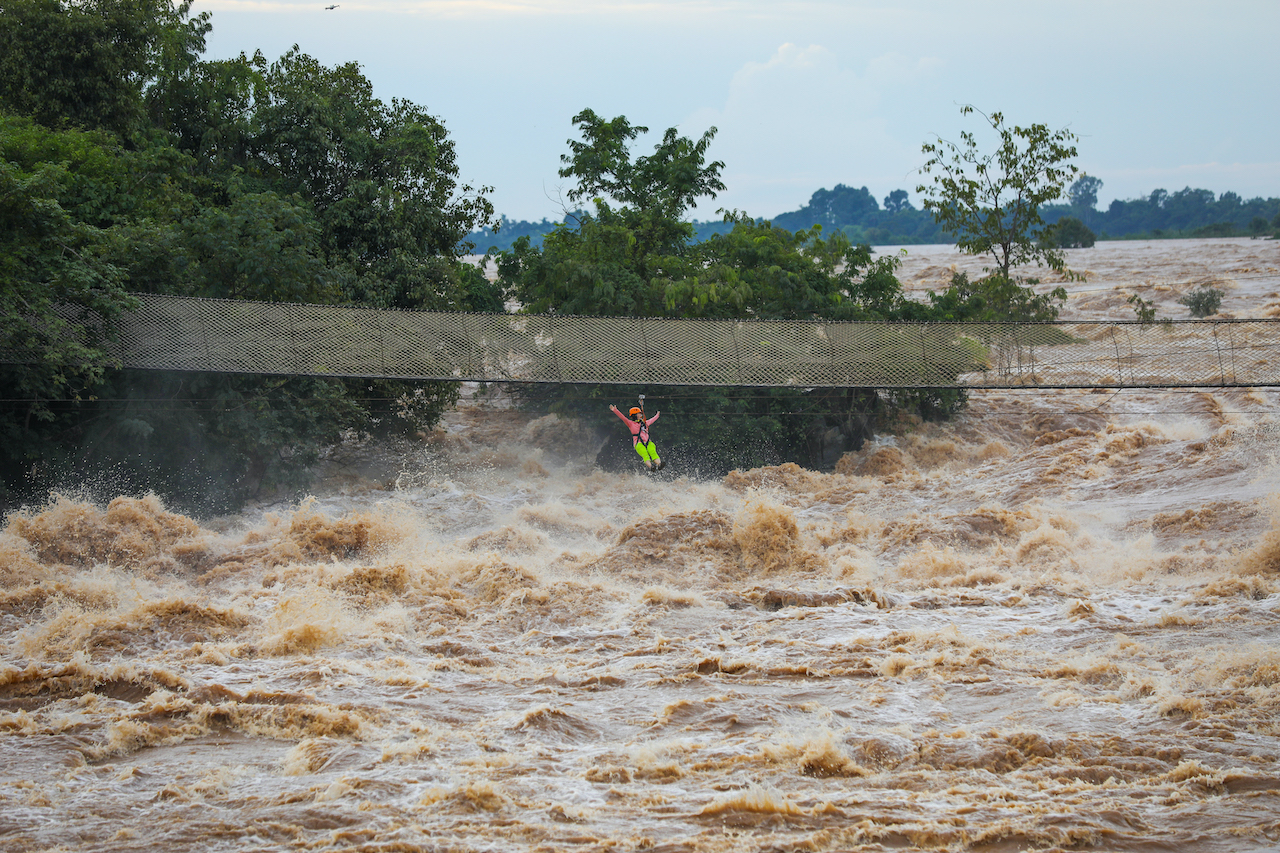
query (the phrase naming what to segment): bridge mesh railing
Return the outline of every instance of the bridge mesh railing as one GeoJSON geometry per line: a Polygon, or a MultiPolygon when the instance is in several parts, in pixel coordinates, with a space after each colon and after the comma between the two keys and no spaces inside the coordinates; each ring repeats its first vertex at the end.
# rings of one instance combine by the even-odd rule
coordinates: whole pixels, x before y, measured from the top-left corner
{"type": "MultiPolygon", "coordinates": [[[[1184,321],[1143,325],[1135,322],[1062,322],[1035,324],[909,323],[646,319],[564,316],[403,312],[343,307],[138,295],[140,308],[116,321],[120,335],[113,351],[124,367],[242,373],[507,382],[597,383],[727,386],[1000,387],[1280,386],[1280,320],[1184,321]]],[[[21,360],[20,354],[6,353],[5,361],[21,360]]]]}

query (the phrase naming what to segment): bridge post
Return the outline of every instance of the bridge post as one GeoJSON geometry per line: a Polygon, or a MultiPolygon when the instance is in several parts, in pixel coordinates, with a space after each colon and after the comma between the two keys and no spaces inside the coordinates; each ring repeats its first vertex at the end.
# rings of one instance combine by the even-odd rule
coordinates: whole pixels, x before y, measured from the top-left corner
{"type": "Polygon", "coordinates": [[[1223,362],[1223,357],[1221,341],[1219,336],[1217,327],[1213,327],[1213,337],[1218,365],[1220,381],[1225,385],[1226,383],[1226,373],[1223,362]]]}

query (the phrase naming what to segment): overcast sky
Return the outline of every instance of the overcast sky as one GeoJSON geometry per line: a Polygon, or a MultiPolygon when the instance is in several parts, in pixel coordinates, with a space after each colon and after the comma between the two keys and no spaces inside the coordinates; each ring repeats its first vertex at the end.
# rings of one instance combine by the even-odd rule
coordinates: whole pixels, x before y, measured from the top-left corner
{"type": "Polygon", "coordinates": [[[709,155],[724,162],[725,192],[700,204],[693,217],[712,220],[721,206],[767,217],[800,208],[819,187],[865,186],[881,201],[895,188],[907,189],[916,203],[922,142],[982,128],[980,116],[961,117],[960,105],[1002,112],[1009,123],[1064,127],[1079,136],[1077,166],[1104,181],[1098,204],[1190,187],[1280,198],[1280,48],[1280,0],[1008,2],[912,2],[709,0],[196,0],[193,10],[213,12],[208,58],[226,58],[260,49],[273,61],[295,44],[328,66],[357,61],[384,102],[398,96],[421,105],[444,122],[455,142],[463,181],[495,187],[490,196],[499,212],[513,219],[560,218],[567,183],[556,175],[576,113],[588,107],[607,118],[621,115],[654,131],[636,150],[646,154],[667,126],[697,139],[711,125],[719,129],[709,155]]]}

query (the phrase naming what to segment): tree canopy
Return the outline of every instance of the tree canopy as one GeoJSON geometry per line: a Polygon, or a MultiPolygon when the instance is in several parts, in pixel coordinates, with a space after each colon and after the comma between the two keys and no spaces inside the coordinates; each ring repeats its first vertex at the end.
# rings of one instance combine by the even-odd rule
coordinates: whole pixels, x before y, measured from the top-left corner
{"type": "Polygon", "coordinates": [[[929,157],[920,172],[932,176],[930,182],[919,185],[916,190],[924,196],[924,205],[945,229],[955,235],[959,248],[976,255],[990,255],[994,261],[993,272],[1007,279],[1012,268],[1033,262],[1067,273],[1065,257],[1044,235],[1047,224],[1041,215],[1043,206],[1063,196],[1067,185],[1079,171],[1071,161],[1076,155],[1075,136],[1064,128],[1053,132],[1045,124],[1009,127],[1000,112],[987,115],[965,105],[961,115],[980,114],[999,138],[996,149],[984,152],[972,131],[962,131],[959,145],[940,138],[921,147],[929,157]]]}
{"type": "Polygon", "coordinates": [[[467,235],[494,222],[486,190],[460,184],[453,143],[440,121],[412,102],[380,99],[355,63],[328,67],[295,48],[273,63],[261,56],[203,60],[209,18],[163,0],[11,0],[0,17],[0,344],[32,354],[28,364],[0,366],[5,402],[0,411],[0,468],[10,500],[80,477],[78,471],[112,468],[116,488],[153,488],[194,508],[225,508],[273,484],[296,482],[322,447],[345,430],[393,432],[429,427],[454,397],[454,386],[118,371],[101,344],[133,292],[444,310],[501,307],[500,293],[463,259],[467,235]]]}
{"type": "Polygon", "coordinates": [[[204,38],[210,30],[208,13],[190,18],[190,2],[172,3],[168,0],[81,0],[73,3],[62,0],[10,0],[0,15],[0,100],[6,110],[25,115],[50,128],[104,129],[124,136],[147,127],[147,92],[163,82],[169,82],[179,63],[189,63],[205,46],[204,38]]]}
{"type": "MultiPolygon", "coordinates": [[[[953,294],[943,306],[906,299],[896,275],[897,257],[878,256],[840,230],[828,232],[819,224],[791,230],[736,210],[723,213],[723,229],[699,242],[685,216],[697,203],[723,190],[720,162],[708,160],[714,127],[694,141],[668,128],[652,154],[637,155],[630,146],[645,129],[620,116],[607,121],[587,109],[573,119],[581,134],[562,159],[562,175],[578,181],[568,197],[590,209],[575,212],[536,245],[525,235],[496,257],[504,295],[528,312],[645,317],[872,320],[966,319],[999,310],[1000,300],[985,298],[982,290],[953,294]]],[[[711,389],[692,394],[676,389],[605,386],[573,386],[523,391],[539,405],[593,419],[608,418],[604,405],[643,391],[664,410],[664,438],[685,461],[714,471],[792,459],[810,464],[831,463],[828,436],[833,429],[843,436],[838,449],[861,445],[875,416],[899,406],[931,416],[947,415],[964,402],[959,391],[880,392],[872,388],[828,389],[711,389]]],[[[874,198],[849,197],[841,191],[824,200],[834,207],[848,201],[876,206],[874,198]]],[[[1002,297],[1011,305],[1035,295],[1013,284],[1002,297]]],[[[910,207],[904,195],[891,198],[899,208],[910,207]]]]}

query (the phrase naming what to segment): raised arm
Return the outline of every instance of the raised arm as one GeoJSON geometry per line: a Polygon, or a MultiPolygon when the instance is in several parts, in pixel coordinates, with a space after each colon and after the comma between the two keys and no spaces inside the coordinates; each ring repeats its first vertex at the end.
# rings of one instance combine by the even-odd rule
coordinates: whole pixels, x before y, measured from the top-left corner
{"type": "Polygon", "coordinates": [[[621,412],[615,405],[611,404],[609,408],[614,414],[626,423],[630,424],[631,422],[629,418],[621,413],[621,412]]]}

